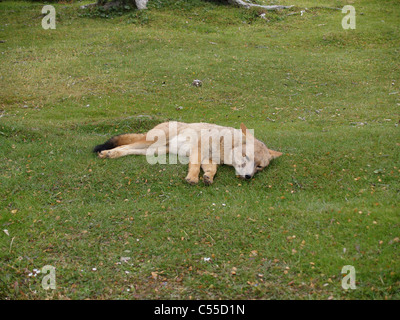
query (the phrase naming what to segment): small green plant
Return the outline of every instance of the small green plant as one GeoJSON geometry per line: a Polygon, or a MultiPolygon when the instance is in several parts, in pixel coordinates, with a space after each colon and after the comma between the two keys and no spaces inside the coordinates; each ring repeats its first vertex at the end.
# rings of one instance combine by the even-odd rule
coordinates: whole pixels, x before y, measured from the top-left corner
{"type": "Polygon", "coordinates": [[[116,17],[121,16],[134,10],[138,10],[131,5],[127,4],[122,4],[118,6],[112,6],[107,8],[103,6],[91,6],[81,10],[79,14],[80,17],[99,18],[103,18],[107,19],[116,17]]]}
{"type": "Polygon", "coordinates": [[[262,23],[263,22],[279,22],[284,20],[285,18],[284,14],[278,11],[267,11],[261,8],[253,8],[247,9],[241,8],[239,9],[238,9],[236,14],[238,18],[243,22],[241,23],[252,24],[258,22],[262,23]]]}
{"type": "Polygon", "coordinates": [[[149,23],[149,16],[147,12],[143,10],[137,10],[133,12],[130,12],[127,17],[127,23],[131,24],[144,25],[148,23],[149,23]]]}
{"type": "Polygon", "coordinates": [[[237,12],[238,17],[242,20],[243,23],[250,24],[254,23],[257,20],[261,19],[260,17],[261,11],[255,8],[247,9],[240,8],[237,12]]]}

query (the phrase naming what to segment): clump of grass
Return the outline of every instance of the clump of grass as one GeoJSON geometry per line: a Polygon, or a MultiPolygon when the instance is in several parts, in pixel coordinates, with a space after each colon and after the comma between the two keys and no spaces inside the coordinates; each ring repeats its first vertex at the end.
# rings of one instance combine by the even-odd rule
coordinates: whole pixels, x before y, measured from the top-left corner
{"type": "Polygon", "coordinates": [[[133,5],[125,4],[120,4],[122,5],[106,7],[100,5],[98,6],[89,6],[81,10],[79,14],[80,17],[97,18],[104,18],[106,19],[118,17],[131,12],[134,10],[137,11],[135,7],[133,5]]]}
{"type": "Polygon", "coordinates": [[[138,10],[133,13],[130,13],[128,16],[127,23],[137,24],[140,25],[144,25],[148,23],[149,23],[150,19],[149,16],[146,11],[140,10],[138,10]]]}

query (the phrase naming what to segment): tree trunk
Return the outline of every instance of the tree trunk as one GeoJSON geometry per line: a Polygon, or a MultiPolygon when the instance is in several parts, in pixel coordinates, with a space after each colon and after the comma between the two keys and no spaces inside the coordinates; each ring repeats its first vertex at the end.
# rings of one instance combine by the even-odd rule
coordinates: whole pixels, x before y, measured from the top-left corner
{"type": "Polygon", "coordinates": [[[137,9],[141,10],[146,9],[147,9],[147,4],[148,0],[135,0],[136,5],[137,9]]]}

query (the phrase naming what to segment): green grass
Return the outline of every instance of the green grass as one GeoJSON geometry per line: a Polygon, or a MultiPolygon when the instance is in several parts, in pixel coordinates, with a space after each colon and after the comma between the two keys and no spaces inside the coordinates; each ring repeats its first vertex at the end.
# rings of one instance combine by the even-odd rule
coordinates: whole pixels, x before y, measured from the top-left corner
{"type": "MultiPolygon", "coordinates": [[[[56,30],[42,30],[41,3],[2,1],[0,5],[0,58],[0,299],[11,299],[400,299],[399,212],[400,137],[399,132],[400,81],[399,76],[400,7],[397,0],[356,2],[357,26],[356,30],[342,30],[342,11],[315,7],[314,1],[278,1],[297,6],[288,11],[268,12],[265,21],[257,16],[259,12],[192,0],[177,3],[154,1],[146,12],[127,12],[104,19],[91,15],[84,17],[79,7],[83,3],[55,4],[57,15],[56,30]],[[203,121],[238,127],[242,121],[270,148],[285,152],[283,156],[249,182],[236,179],[232,167],[220,167],[213,186],[190,186],[183,181],[188,169],[183,165],[148,165],[145,157],[134,156],[112,160],[100,160],[91,153],[91,148],[113,135],[126,132],[143,132],[164,120],[203,121]],[[41,286],[43,275],[29,276],[32,271],[46,265],[56,266],[56,290],[45,291],[41,286]],[[342,267],[346,265],[355,266],[357,289],[347,291],[341,288],[342,267]],[[190,86],[194,78],[203,80],[202,88],[190,86]]],[[[348,1],[318,1],[318,6],[343,7],[348,1]]]]}

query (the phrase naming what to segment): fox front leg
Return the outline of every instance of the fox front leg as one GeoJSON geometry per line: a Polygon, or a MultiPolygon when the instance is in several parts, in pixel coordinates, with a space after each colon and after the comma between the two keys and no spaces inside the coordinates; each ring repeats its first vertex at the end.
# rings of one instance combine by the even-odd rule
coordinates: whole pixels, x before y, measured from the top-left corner
{"type": "Polygon", "coordinates": [[[189,167],[188,174],[185,179],[189,184],[194,185],[198,183],[199,182],[200,164],[200,154],[198,148],[196,147],[191,150],[189,158],[189,167]]]}
{"type": "Polygon", "coordinates": [[[217,171],[217,164],[210,162],[211,163],[206,163],[201,165],[202,168],[204,172],[203,179],[203,181],[205,185],[209,185],[213,183],[213,180],[215,175],[217,171]]]}

